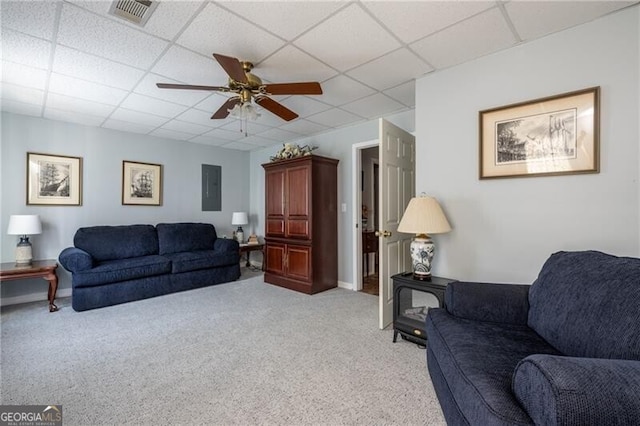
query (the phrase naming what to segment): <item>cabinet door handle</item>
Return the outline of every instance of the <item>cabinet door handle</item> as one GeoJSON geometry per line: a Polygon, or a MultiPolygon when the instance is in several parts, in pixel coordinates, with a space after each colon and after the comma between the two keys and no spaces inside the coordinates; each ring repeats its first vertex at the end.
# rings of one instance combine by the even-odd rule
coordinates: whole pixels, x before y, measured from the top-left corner
{"type": "Polygon", "coordinates": [[[393,234],[389,231],[383,230],[385,231],[375,231],[375,236],[379,237],[381,236],[387,238],[385,237],[389,237],[393,234]]]}

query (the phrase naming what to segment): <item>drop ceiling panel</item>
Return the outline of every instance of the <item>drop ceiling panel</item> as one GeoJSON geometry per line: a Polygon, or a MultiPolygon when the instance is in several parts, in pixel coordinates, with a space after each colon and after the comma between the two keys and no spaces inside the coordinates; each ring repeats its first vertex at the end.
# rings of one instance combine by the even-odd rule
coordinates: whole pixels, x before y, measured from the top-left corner
{"type": "Polygon", "coordinates": [[[383,55],[400,47],[400,43],[381,26],[357,4],[352,4],[331,17],[296,40],[294,44],[332,67],[341,71],[345,71],[383,55]]]}
{"type": "Polygon", "coordinates": [[[409,107],[415,107],[415,80],[398,86],[388,89],[384,91],[385,94],[400,102],[409,107]]]}
{"type": "Polygon", "coordinates": [[[288,82],[323,81],[336,75],[338,72],[329,67],[295,47],[289,45],[280,50],[262,62],[257,65],[253,72],[266,82],[281,83],[288,82]]]}
{"type": "Polygon", "coordinates": [[[199,136],[193,137],[188,141],[191,142],[196,143],[213,146],[218,146],[230,143],[228,139],[222,139],[209,136],[204,136],[199,136]]]}
{"type": "Polygon", "coordinates": [[[220,127],[222,130],[235,131],[239,133],[244,136],[245,131],[250,135],[254,135],[272,128],[259,123],[259,121],[255,121],[249,120],[245,121],[231,118],[229,122],[220,127]]]}
{"type": "Polygon", "coordinates": [[[382,94],[378,93],[348,104],[341,108],[360,116],[372,119],[381,117],[385,114],[387,114],[404,109],[404,105],[382,94]]]}
{"type": "Polygon", "coordinates": [[[354,123],[359,121],[363,121],[362,117],[353,114],[346,111],[342,111],[337,109],[332,109],[327,111],[316,114],[308,118],[308,120],[316,123],[324,125],[328,127],[336,128],[344,125],[354,123]]]}
{"type": "Polygon", "coordinates": [[[304,119],[297,119],[281,126],[280,128],[284,130],[290,131],[302,135],[310,135],[322,132],[327,130],[332,127],[312,122],[308,120],[304,119]]]}
{"type": "Polygon", "coordinates": [[[63,94],[69,96],[96,102],[111,105],[118,105],[128,93],[126,91],[86,81],[79,79],[58,74],[52,73],[50,77],[49,87],[49,91],[53,93],[63,94]]]}
{"type": "Polygon", "coordinates": [[[393,87],[406,82],[433,70],[433,68],[429,66],[421,59],[407,49],[402,48],[352,70],[346,74],[372,87],[383,89],[393,87]],[[392,68],[395,72],[389,72],[392,68]]]}
{"type": "Polygon", "coordinates": [[[194,136],[194,134],[181,132],[164,128],[156,129],[148,134],[155,136],[171,139],[180,140],[188,140],[194,136]]]}
{"type": "Polygon", "coordinates": [[[546,35],[590,20],[634,3],[630,2],[611,1],[607,2],[593,1],[574,1],[570,2],[554,1],[546,3],[544,9],[534,2],[511,1],[505,5],[508,14],[516,28],[517,32],[523,40],[528,40],[546,35]]]}
{"type": "Polygon", "coordinates": [[[497,8],[490,10],[417,42],[409,46],[417,53],[437,68],[446,68],[508,47],[516,44],[516,40],[504,20],[501,13],[497,8]]]}
{"type": "Polygon", "coordinates": [[[224,94],[220,94],[216,92],[208,92],[208,97],[196,105],[195,104],[195,108],[201,110],[210,114],[210,116],[222,106],[227,99],[232,96],[224,94]]]}
{"type": "Polygon", "coordinates": [[[139,68],[147,68],[155,61],[167,46],[167,42],[109,19],[93,14],[70,4],[65,3],[63,7],[58,35],[58,43],[89,53],[139,68]]]}
{"type": "Polygon", "coordinates": [[[318,96],[314,96],[315,99],[331,105],[338,106],[348,103],[371,94],[375,93],[375,90],[364,85],[350,78],[343,75],[340,75],[327,81],[322,84],[323,90],[323,94],[318,96]]]}
{"type": "Polygon", "coordinates": [[[210,55],[215,52],[253,62],[258,62],[271,53],[284,45],[283,41],[230,12],[210,2],[186,29],[178,39],[177,43],[204,55],[210,55]]]}
{"type": "Polygon", "coordinates": [[[153,130],[158,126],[151,125],[147,125],[118,120],[110,118],[102,126],[102,127],[134,133],[147,134],[153,130]]]}
{"type": "Polygon", "coordinates": [[[49,93],[47,97],[46,104],[46,108],[53,108],[59,110],[88,114],[94,116],[98,116],[106,119],[114,110],[116,108],[113,106],[85,100],[71,97],[54,93],[49,93]]]}
{"type": "Polygon", "coordinates": [[[395,1],[391,2],[377,1],[366,1],[362,4],[369,10],[405,43],[410,43],[487,9],[495,6],[495,2],[485,1],[395,1]]]}
{"type": "Polygon", "coordinates": [[[209,132],[211,129],[211,127],[201,125],[173,119],[162,126],[163,129],[167,129],[184,133],[190,133],[191,137],[209,132]]]}
{"type": "Polygon", "coordinates": [[[212,113],[207,112],[195,109],[189,109],[180,115],[176,117],[176,119],[187,122],[209,127],[217,127],[224,123],[219,120],[213,120],[209,117],[211,117],[212,113]]]}
{"type": "Polygon", "coordinates": [[[143,71],[105,59],[62,46],[58,46],[53,64],[53,71],[62,74],[77,78],[127,90],[131,90],[142,77],[144,73],[143,71]]]}
{"type": "Polygon", "coordinates": [[[156,83],[160,82],[169,83],[182,83],[182,82],[152,73],[145,75],[141,82],[135,87],[134,92],[158,99],[164,100],[186,106],[194,106],[205,98],[210,95],[210,92],[189,90],[181,90],[161,89],[156,86],[156,83]]]}
{"type": "Polygon", "coordinates": [[[47,78],[47,71],[5,61],[2,61],[2,83],[6,82],[28,87],[45,90],[47,78]]]}
{"type": "Polygon", "coordinates": [[[2,47],[1,52],[3,61],[7,61],[29,66],[42,69],[47,69],[50,61],[51,43],[47,41],[7,29],[2,28],[2,47]]]}
{"type": "Polygon", "coordinates": [[[99,117],[87,114],[75,112],[67,111],[60,110],[51,108],[46,108],[44,112],[44,118],[74,123],[84,125],[96,127],[101,125],[104,121],[104,117],[99,117]]]}
{"type": "Polygon", "coordinates": [[[1,86],[1,96],[2,100],[9,100],[41,106],[43,105],[44,97],[44,91],[42,90],[20,86],[8,83],[3,83],[1,86]]]}
{"type": "MultiPolygon", "coordinates": [[[[152,72],[174,79],[186,84],[200,85],[225,86],[229,78],[211,54],[204,56],[190,51],[178,46],[172,46],[153,68],[152,72]]],[[[165,90],[178,90],[176,89],[162,89],[165,90]]]]}
{"type": "Polygon", "coordinates": [[[41,113],[42,107],[37,105],[2,99],[2,102],[0,102],[0,107],[2,111],[10,112],[12,113],[32,116],[36,116],[40,117],[41,113]]]}
{"type": "Polygon", "coordinates": [[[303,118],[326,110],[332,107],[311,97],[303,96],[292,96],[280,102],[284,105],[299,114],[299,116],[303,118]]]}
{"type": "Polygon", "coordinates": [[[260,147],[258,146],[246,143],[239,141],[234,141],[229,143],[221,146],[224,148],[231,149],[243,151],[250,151],[260,147]]]}
{"type": "Polygon", "coordinates": [[[168,121],[167,118],[132,110],[122,108],[118,108],[111,116],[110,118],[117,120],[129,122],[142,125],[158,127],[162,125],[168,121]]]}
{"type": "Polygon", "coordinates": [[[277,128],[276,128],[265,131],[259,134],[259,136],[282,143],[286,141],[301,137],[296,133],[277,128]]]}
{"type": "Polygon", "coordinates": [[[10,28],[34,36],[49,39],[53,36],[56,9],[59,3],[50,1],[3,1],[1,17],[2,28],[10,28]]]}
{"type": "Polygon", "coordinates": [[[236,129],[232,130],[229,130],[218,128],[210,131],[203,135],[202,136],[213,138],[217,140],[220,139],[228,141],[232,140],[236,140],[244,138],[244,134],[236,129]]]}
{"type": "Polygon", "coordinates": [[[120,106],[129,109],[149,113],[163,117],[172,118],[184,112],[187,108],[187,107],[173,103],[164,101],[133,93],[127,96],[120,106]]]}
{"type": "Polygon", "coordinates": [[[273,33],[287,40],[291,41],[309,28],[314,26],[345,5],[344,1],[283,2],[255,1],[222,1],[220,5],[251,21],[273,33]]]}

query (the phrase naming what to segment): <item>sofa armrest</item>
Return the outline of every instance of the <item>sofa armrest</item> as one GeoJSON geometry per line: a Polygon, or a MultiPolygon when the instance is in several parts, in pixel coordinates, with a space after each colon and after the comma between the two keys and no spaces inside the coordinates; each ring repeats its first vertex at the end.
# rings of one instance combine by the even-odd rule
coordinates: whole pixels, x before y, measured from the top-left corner
{"type": "Polygon", "coordinates": [[[222,252],[232,252],[234,251],[239,253],[239,244],[236,240],[223,238],[217,238],[214,243],[214,250],[222,252]]]}
{"type": "Polygon", "coordinates": [[[633,360],[582,358],[538,354],[527,357],[518,364],[513,376],[512,389],[517,399],[536,424],[553,425],[603,425],[607,424],[628,425],[636,424],[640,418],[640,361],[633,360]]]}
{"type": "Polygon", "coordinates": [[[530,285],[514,284],[501,284],[470,282],[452,282],[447,287],[445,293],[445,307],[450,314],[459,317],[472,320],[504,323],[526,325],[529,307],[528,298],[530,285]]]}
{"type": "Polygon", "coordinates": [[[59,262],[65,269],[73,273],[88,270],[92,268],[94,263],[92,256],[84,250],[73,247],[67,247],[59,254],[59,262]]]}

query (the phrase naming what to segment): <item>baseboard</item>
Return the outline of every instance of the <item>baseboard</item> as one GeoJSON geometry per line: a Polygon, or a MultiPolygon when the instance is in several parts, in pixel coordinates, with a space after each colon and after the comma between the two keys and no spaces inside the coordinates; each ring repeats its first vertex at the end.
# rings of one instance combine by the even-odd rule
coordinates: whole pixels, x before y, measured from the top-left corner
{"type": "MultiPolygon", "coordinates": [[[[41,301],[48,301],[48,296],[47,292],[39,293],[34,293],[12,297],[6,297],[0,299],[0,306],[6,306],[27,303],[41,301]]],[[[65,289],[61,289],[56,292],[56,299],[66,297],[70,297],[72,293],[72,288],[66,288],[65,289]]]]}
{"type": "Polygon", "coordinates": [[[338,281],[338,287],[350,290],[354,290],[353,285],[353,284],[348,282],[338,281]]]}

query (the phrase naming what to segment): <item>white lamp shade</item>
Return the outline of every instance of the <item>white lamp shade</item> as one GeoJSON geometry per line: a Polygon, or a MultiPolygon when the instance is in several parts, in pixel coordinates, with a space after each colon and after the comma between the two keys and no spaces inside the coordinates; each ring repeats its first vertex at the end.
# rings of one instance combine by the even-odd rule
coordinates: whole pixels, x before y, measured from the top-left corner
{"type": "Polygon", "coordinates": [[[234,212],[232,216],[232,225],[239,226],[246,225],[249,223],[248,220],[248,216],[247,212],[234,212]]]}
{"type": "Polygon", "coordinates": [[[430,234],[445,233],[451,231],[451,227],[439,204],[435,198],[427,196],[420,196],[411,199],[406,209],[398,227],[398,232],[420,234],[430,234]]]}
{"type": "Polygon", "coordinates": [[[12,235],[32,235],[41,234],[42,230],[41,223],[39,215],[11,215],[10,218],[8,227],[7,234],[12,235]]]}

